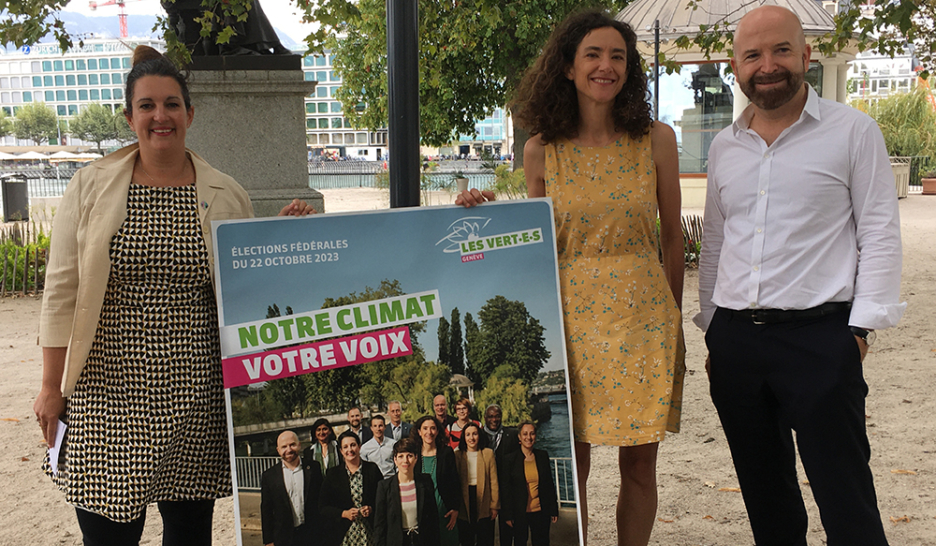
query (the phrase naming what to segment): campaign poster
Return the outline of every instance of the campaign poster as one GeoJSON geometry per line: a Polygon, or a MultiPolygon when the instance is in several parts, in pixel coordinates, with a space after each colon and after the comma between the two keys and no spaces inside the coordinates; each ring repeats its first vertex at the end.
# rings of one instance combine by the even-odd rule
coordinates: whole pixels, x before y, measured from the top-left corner
{"type": "MultiPolygon", "coordinates": [[[[383,420],[385,441],[390,435],[391,407],[400,408],[405,424],[435,413],[442,401],[449,420],[454,420],[456,406],[470,406],[470,420],[502,432],[497,438],[519,443],[515,428],[525,420],[536,423],[535,448],[549,453],[549,476],[540,476],[543,485],[552,481],[560,516],[550,530],[554,543],[575,544],[579,541],[564,342],[552,207],[548,198],[494,203],[470,209],[451,206],[214,222],[213,229],[220,332],[239,545],[263,545],[264,523],[270,539],[275,517],[261,514],[261,503],[274,507],[274,494],[286,499],[276,441],[288,430],[296,434],[304,460],[319,460],[319,469],[344,462],[326,436],[356,428],[365,449],[383,420]],[[501,408],[500,430],[484,411],[494,403],[501,408]]],[[[393,459],[377,449],[367,460],[384,458],[381,470],[393,477],[393,459]]],[[[321,506],[334,500],[323,496],[303,500],[321,506]]],[[[373,524],[373,510],[364,519],[365,527],[373,524]]],[[[321,530],[336,522],[314,521],[321,530]]]]}

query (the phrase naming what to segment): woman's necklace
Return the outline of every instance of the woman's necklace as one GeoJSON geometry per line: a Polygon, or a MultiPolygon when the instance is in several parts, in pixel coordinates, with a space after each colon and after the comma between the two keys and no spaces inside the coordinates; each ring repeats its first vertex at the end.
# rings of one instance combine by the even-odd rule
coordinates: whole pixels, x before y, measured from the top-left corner
{"type": "Polygon", "coordinates": [[[186,164],[183,164],[183,168],[181,174],[174,180],[169,184],[161,184],[154,179],[145,169],[142,164],[142,162],[138,156],[137,163],[141,171],[146,177],[150,179],[154,186],[163,187],[174,187],[179,185],[175,183],[183,179],[188,169],[187,168],[188,159],[186,159],[186,164]]]}

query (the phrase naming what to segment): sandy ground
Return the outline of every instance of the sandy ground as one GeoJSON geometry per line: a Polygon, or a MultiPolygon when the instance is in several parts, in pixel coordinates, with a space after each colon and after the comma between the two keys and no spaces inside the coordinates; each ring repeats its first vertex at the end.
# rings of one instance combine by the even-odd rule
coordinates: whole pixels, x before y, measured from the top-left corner
{"type": "MultiPolygon", "coordinates": [[[[870,391],[867,408],[873,467],[883,522],[892,546],[919,546],[936,544],[936,396],[936,305],[936,197],[912,195],[900,203],[904,241],[903,299],[909,306],[900,326],[880,333],[864,368],[870,391]]],[[[75,545],[82,543],[73,510],[39,469],[45,447],[31,407],[41,379],[41,353],[36,344],[39,300],[30,297],[0,299],[0,464],[0,544],[75,545]]],[[[754,544],[740,493],[721,490],[738,486],[724,436],[709,398],[702,363],[705,353],[701,332],[687,322],[688,372],[685,388],[683,432],[668,436],[661,446],[659,465],[659,510],[651,544],[662,546],[745,546],[754,544]]],[[[590,544],[607,545],[615,543],[613,515],[618,482],[615,448],[596,448],[589,488],[591,509],[590,544]]],[[[387,208],[386,190],[324,190],[328,212],[387,208]]],[[[214,545],[234,545],[233,501],[226,498],[216,504],[214,545]]],[[[826,544],[818,512],[807,484],[802,486],[810,517],[809,546],[826,544]]],[[[691,270],[686,276],[685,307],[687,318],[698,312],[697,275],[691,270]]],[[[143,544],[159,545],[160,524],[156,509],[150,509],[143,544]]],[[[451,201],[451,197],[441,193],[430,196],[432,205],[451,201]]]]}

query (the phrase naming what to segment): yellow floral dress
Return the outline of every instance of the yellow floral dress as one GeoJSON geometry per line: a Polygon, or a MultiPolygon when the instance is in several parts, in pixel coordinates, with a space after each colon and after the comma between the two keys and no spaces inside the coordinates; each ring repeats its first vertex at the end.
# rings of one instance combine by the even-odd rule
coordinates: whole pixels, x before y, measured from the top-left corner
{"type": "Polygon", "coordinates": [[[685,352],[681,328],[681,316],[659,261],[656,221],[658,216],[656,174],[652,160],[650,136],[635,141],[627,136],[605,147],[581,147],[563,139],[545,147],[545,191],[554,201],[559,265],[573,414],[573,431],[576,440],[593,444],[627,446],[661,441],[666,431],[679,431],[685,352]]]}

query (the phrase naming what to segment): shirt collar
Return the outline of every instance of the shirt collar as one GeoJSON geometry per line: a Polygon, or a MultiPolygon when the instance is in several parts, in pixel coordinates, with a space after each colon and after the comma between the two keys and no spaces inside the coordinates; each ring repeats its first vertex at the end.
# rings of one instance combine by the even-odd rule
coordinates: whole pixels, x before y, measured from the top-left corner
{"type": "MultiPolygon", "coordinates": [[[[806,82],[807,92],[807,100],[799,119],[793,125],[800,123],[804,118],[807,115],[817,120],[821,120],[819,105],[819,97],[815,90],[806,82]]],[[[749,130],[751,120],[754,114],[754,105],[750,103],[732,125],[732,133],[736,136],[741,132],[749,130]]]]}

